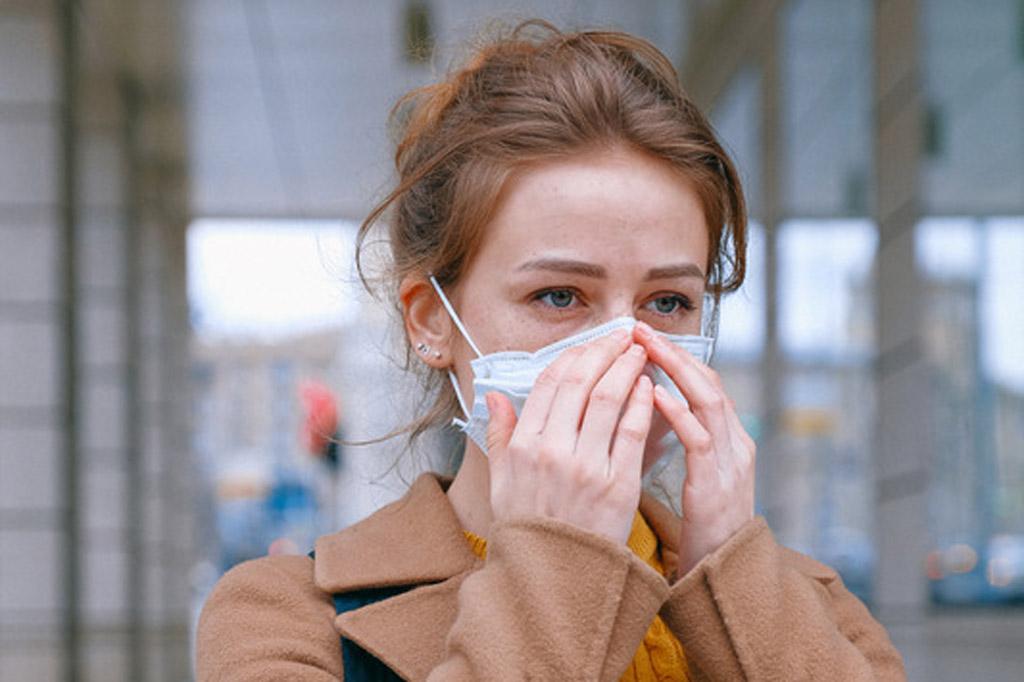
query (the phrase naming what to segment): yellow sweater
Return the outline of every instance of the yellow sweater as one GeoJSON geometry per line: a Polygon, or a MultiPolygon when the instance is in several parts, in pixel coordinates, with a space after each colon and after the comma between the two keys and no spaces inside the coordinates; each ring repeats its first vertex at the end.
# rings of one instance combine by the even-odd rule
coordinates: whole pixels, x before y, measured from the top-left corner
{"type": "MultiPolygon", "coordinates": [[[[685,656],[681,645],[659,616],[656,616],[648,630],[630,665],[620,678],[620,682],[689,682],[690,678],[685,656]]],[[[664,576],[664,569],[661,562],[657,538],[641,515],[637,511],[627,545],[633,552],[664,576]]],[[[464,530],[464,532],[475,554],[482,559],[486,556],[486,539],[464,530]]]]}

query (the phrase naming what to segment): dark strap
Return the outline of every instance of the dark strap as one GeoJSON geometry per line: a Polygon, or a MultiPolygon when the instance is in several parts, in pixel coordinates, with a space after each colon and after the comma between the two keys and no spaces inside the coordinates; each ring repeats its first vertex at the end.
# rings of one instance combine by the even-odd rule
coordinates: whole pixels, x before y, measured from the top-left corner
{"type": "MultiPolygon", "coordinates": [[[[351,640],[341,636],[344,673],[344,682],[401,682],[401,678],[380,660],[351,640]]],[[[333,599],[337,613],[341,614],[403,593],[412,587],[403,585],[379,588],[370,588],[348,592],[334,594],[333,599]]],[[[315,559],[315,552],[310,552],[309,557],[315,559]]]]}

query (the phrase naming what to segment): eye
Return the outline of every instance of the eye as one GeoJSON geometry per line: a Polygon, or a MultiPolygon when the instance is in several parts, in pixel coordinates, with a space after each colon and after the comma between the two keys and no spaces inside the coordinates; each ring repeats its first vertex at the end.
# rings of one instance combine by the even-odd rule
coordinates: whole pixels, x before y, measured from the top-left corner
{"type": "Polygon", "coordinates": [[[660,296],[647,303],[645,307],[654,312],[664,315],[669,315],[680,312],[680,310],[690,311],[694,309],[692,302],[686,297],[674,294],[660,296]]]}
{"type": "Polygon", "coordinates": [[[573,304],[576,299],[576,295],[573,291],[566,289],[553,289],[539,294],[535,299],[541,301],[555,308],[566,308],[573,304]]]}

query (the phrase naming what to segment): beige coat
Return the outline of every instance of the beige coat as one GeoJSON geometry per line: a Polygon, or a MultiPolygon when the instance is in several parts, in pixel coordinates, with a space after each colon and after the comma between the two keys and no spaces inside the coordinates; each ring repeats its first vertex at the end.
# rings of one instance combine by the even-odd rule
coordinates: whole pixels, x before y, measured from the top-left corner
{"type": "MultiPolygon", "coordinates": [[[[756,519],[686,575],[671,584],[623,546],[563,523],[534,517],[499,523],[490,530],[487,561],[476,559],[439,481],[430,475],[419,478],[405,496],[360,523],[317,541],[315,562],[304,555],[265,558],[239,565],[223,577],[207,600],[198,628],[196,661],[198,681],[271,680],[335,680],[343,677],[340,635],[357,642],[408,680],[617,680],[658,612],[682,643],[694,675],[701,680],[905,680],[902,662],[884,630],[828,567],[777,545],[763,519],[756,519]],[[420,584],[409,592],[336,616],[331,594],[357,588],[420,584]]],[[[645,497],[640,509],[663,543],[666,568],[672,570],[679,519],[655,501],[645,497]]]]}

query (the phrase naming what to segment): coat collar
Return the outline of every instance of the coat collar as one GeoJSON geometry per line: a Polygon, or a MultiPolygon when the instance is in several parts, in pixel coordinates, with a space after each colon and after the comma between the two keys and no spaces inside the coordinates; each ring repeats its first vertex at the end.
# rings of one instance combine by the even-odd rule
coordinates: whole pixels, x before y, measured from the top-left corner
{"type": "MultiPolygon", "coordinates": [[[[383,661],[406,680],[422,680],[442,661],[447,634],[456,619],[458,591],[463,579],[482,562],[474,555],[445,493],[448,481],[428,474],[420,477],[403,498],[386,506],[362,522],[317,540],[314,579],[318,588],[330,594],[370,588],[403,585],[420,587],[339,615],[334,619],[337,631],[383,661]]],[[[646,492],[641,499],[640,511],[662,543],[662,562],[668,574],[676,569],[676,542],[680,526],[678,516],[646,492]]]]}
{"type": "Polygon", "coordinates": [[[426,474],[418,479],[403,498],[384,507],[360,523],[317,540],[314,580],[318,588],[330,594],[370,588],[404,585],[420,587],[336,616],[335,626],[339,633],[383,661],[406,680],[422,680],[441,662],[445,648],[445,640],[457,614],[457,594],[463,578],[480,563],[471,549],[446,495],[447,481],[426,474]]]}
{"type": "Polygon", "coordinates": [[[442,486],[447,482],[429,474],[418,478],[405,496],[381,509],[363,521],[333,534],[318,538],[316,542],[315,583],[322,590],[332,593],[368,588],[438,582],[472,569],[477,562],[442,486]]]}

